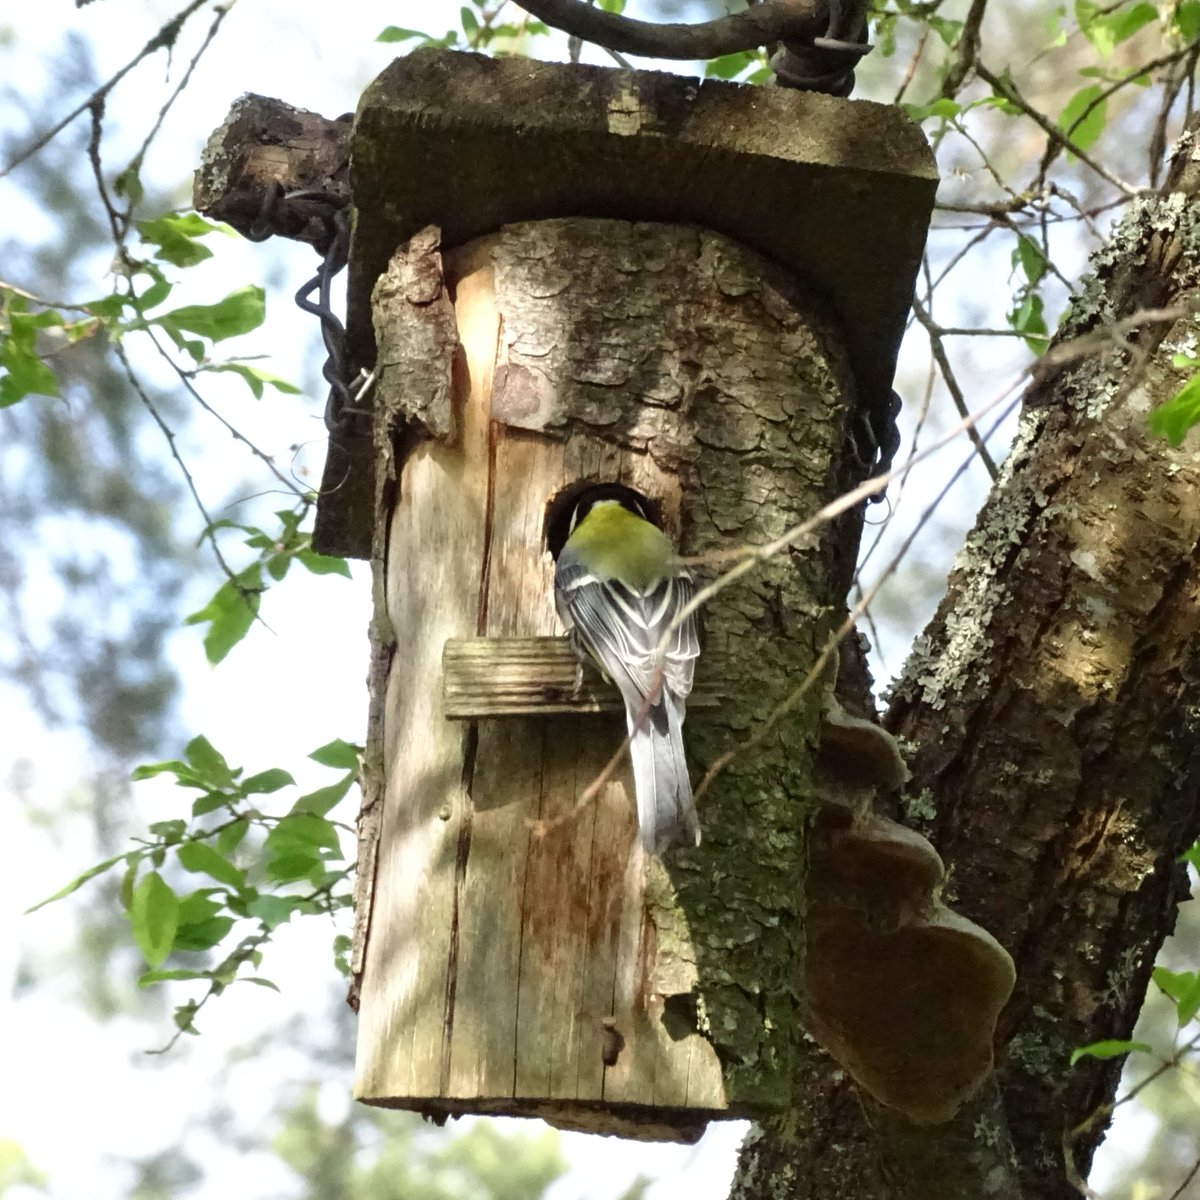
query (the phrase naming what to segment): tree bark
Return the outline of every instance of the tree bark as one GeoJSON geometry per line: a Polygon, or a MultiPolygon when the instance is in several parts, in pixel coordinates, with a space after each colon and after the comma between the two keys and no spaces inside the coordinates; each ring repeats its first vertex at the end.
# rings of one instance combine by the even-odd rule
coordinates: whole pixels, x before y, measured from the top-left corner
{"type": "MultiPolygon", "coordinates": [[[[569,218],[518,224],[442,256],[436,230],[424,230],[398,251],[377,286],[379,510],[375,525],[377,667],[362,814],[354,975],[361,977],[356,1095],[372,1103],[437,1112],[504,1112],[630,1136],[692,1138],[711,1115],[780,1113],[789,1102],[793,1062],[809,1055],[798,1015],[809,806],[816,806],[814,752],[823,710],[817,688],[782,717],[770,741],[737,761],[702,798],[702,845],[647,862],[636,840],[632,782],[624,761],[595,796],[585,794],[621,742],[619,719],[487,713],[510,698],[502,687],[448,721],[443,663],[468,639],[534,639],[557,633],[549,540],[583,481],[622,481],[660,505],[664,525],[685,555],[769,541],[843,490],[862,466],[850,455],[854,386],[846,352],[818,304],[772,263],[727,238],[694,227],[569,218]]],[[[771,717],[814,664],[848,584],[859,521],[851,514],[805,554],[781,555],[707,604],[704,672],[717,666],[721,705],[688,709],[687,745],[702,766],[771,717]]]]}
{"type": "Polygon", "coordinates": [[[1149,430],[1146,416],[1187,380],[1171,356],[1197,352],[1195,312],[1200,286],[1200,215],[1190,202],[1200,183],[1189,131],[1163,194],[1138,199],[1102,250],[1027,393],[1016,443],[950,577],[946,598],[914,649],[891,703],[886,723],[900,739],[913,773],[908,794],[934,815],[923,827],[950,867],[950,902],[996,935],[1018,963],[1018,987],[1000,1023],[998,1087],[945,1127],[906,1133],[896,1118],[853,1104],[836,1076],[810,1085],[798,1105],[822,1097],[823,1128],[759,1131],[742,1161],[735,1197],[918,1200],[1013,1196],[1050,1200],[1079,1196],[1070,1172],[1085,1178],[1119,1080],[1122,1060],[1068,1062],[1073,1049],[1103,1038],[1129,1038],[1156,955],[1188,890],[1179,857],[1200,831],[1200,433],[1175,448],[1149,430]]]}

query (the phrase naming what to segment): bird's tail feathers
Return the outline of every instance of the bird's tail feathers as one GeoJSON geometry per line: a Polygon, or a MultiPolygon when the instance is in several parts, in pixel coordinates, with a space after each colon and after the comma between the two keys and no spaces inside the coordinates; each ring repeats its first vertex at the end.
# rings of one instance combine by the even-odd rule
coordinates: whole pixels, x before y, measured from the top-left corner
{"type": "Polygon", "coordinates": [[[682,740],[683,704],[665,692],[659,702],[646,716],[639,728],[633,728],[639,710],[627,705],[627,720],[631,731],[630,746],[637,803],[639,832],[646,853],[659,854],[674,845],[699,845],[700,833],[682,740]]]}

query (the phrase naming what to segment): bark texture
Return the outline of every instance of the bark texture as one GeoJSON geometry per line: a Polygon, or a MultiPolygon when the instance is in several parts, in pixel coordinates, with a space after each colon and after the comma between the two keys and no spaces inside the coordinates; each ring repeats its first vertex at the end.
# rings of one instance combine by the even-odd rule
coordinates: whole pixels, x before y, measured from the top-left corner
{"type": "Polygon", "coordinates": [[[1099,254],[1028,394],[1016,443],[955,567],[944,602],[915,648],[887,715],[913,773],[903,806],[950,866],[947,899],[994,934],[1017,960],[1018,986],[1000,1024],[998,1079],[949,1124],[922,1130],[856,1095],[854,1086],[827,1063],[798,1083],[791,1119],[756,1130],[742,1155],[735,1200],[1017,1200],[1076,1200],[1064,1159],[1063,1136],[1096,1113],[1089,1131],[1069,1139],[1076,1168],[1085,1177],[1120,1077],[1121,1060],[1068,1062],[1072,1049],[1103,1038],[1129,1037],[1159,948],[1188,889],[1178,856],[1200,832],[1200,432],[1175,450],[1146,427],[1150,410],[1174,394],[1190,374],[1171,365],[1174,353],[1197,354],[1200,325],[1192,314],[1200,298],[1200,174],[1188,134],[1163,195],[1139,199],[1099,254]],[[1178,320],[1120,322],[1146,310],[1174,307],[1178,320]]]}
{"type": "MultiPolygon", "coordinates": [[[[446,721],[441,680],[448,638],[529,638],[557,633],[546,532],[557,502],[584,480],[617,479],[662,502],[664,523],[686,555],[768,541],[842,490],[850,478],[854,384],[837,334],[804,291],[759,255],[720,236],[690,227],[589,220],[521,223],[441,257],[435,232],[426,230],[398,251],[376,289],[378,357],[377,669],[363,813],[356,972],[361,976],[357,1094],[372,1102],[433,1110],[536,1113],[565,1124],[645,1136],[692,1136],[707,1113],[775,1112],[787,1106],[795,1061],[806,1054],[800,1021],[807,816],[815,801],[812,758],[823,698],[815,688],[752,754],[740,756],[701,801],[702,846],[645,864],[637,845],[627,767],[586,805],[578,800],[620,742],[620,723],[600,715],[446,721]]],[[[836,618],[852,561],[858,521],[851,515],[816,548],[778,558],[706,607],[706,648],[698,674],[720,663],[725,704],[689,711],[684,737],[698,769],[766,720],[810,668],[836,618]]]]}
{"type": "Polygon", "coordinates": [[[255,241],[278,235],[318,244],[329,236],[325,223],[307,209],[303,199],[280,206],[271,200],[286,193],[312,189],[346,203],[350,199],[349,170],[351,124],[348,116],[332,120],[281,101],[248,93],[236,99],[225,119],[208,139],[193,181],[193,203],[199,212],[232,225],[238,232],[255,241]]]}
{"type": "MultiPolygon", "coordinates": [[[[393,62],[363,94],[354,123],[351,172],[356,213],[347,287],[348,350],[355,365],[378,361],[370,314],[372,291],[395,249],[429,225],[440,228],[445,246],[459,246],[513,223],[553,218],[590,217],[698,225],[749,246],[804,281],[838,325],[850,359],[860,410],[882,418],[938,177],[921,131],[897,107],[678,76],[421,48],[393,62]]],[[[327,553],[367,557],[371,546],[368,512],[373,489],[370,458],[339,451],[326,468],[313,545],[327,553]]]]}
{"type": "MultiPolygon", "coordinates": [[[[1113,1097],[1121,1061],[1067,1063],[1072,1049],[1100,1039],[1130,1035],[1156,954],[1188,889],[1178,857],[1200,831],[1200,433],[1176,449],[1148,430],[1147,415],[1187,379],[1170,358],[1197,347],[1195,304],[1200,277],[1200,216],[1191,202],[1198,178],[1188,138],[1165,194],[1138,200],[1099,255],[1026,402],[1015,446],[955,568],[945,599],[909,661],[889,714],[889,725],[907,747],[921,809],[934,812],[926,830],[951,868],[954,903],[996,935],[1018,962],[1018,985],[999,1029],[1005,1060],[1000,1083],[1026,1197],[1044,1200],[1077,1196],[1064,1171],[1062,1136],[1113,1097]],[[1142,310],[1176,306],[1179,319],[1146,323],[1122,335],[1113,326],[1142,310]],[[1064,343],[1092,335],[1075,354],[1064,343]]],[[[1105,1124],[1101,1119],[1072,1151],[1084,1176],[1105,1124]]]]}

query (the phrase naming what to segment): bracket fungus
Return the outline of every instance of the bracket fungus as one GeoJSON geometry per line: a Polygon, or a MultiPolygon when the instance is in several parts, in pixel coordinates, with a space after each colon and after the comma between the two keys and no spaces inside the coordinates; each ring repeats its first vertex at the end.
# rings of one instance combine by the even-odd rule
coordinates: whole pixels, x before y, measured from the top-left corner
{"type": "Polygon", "coordinates": [[[813,832],[809,882],[808,936],[805,969],[808,1028],[815,1038],[871,1096],[921,1124],[948,1121],[992,1071],[995,1023],[1013,988],[1016,970],[1006,950],[985,930],[948,908],[939,897],[946,870],[934,847],[919,834],[871,811],[872,794],[902,786],[908,775],[895,740],[879,726],[846,713],[829,689],[816,764],[824,802],[813,832]]]}

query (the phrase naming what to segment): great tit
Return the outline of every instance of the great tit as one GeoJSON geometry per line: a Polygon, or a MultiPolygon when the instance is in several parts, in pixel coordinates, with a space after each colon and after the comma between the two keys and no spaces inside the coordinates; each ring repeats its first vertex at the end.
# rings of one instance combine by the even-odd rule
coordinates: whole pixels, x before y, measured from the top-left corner
{"type": "Polygon", "coordinates": [[[625,703],[641,840],[646,852],[660,854],[672,845],[698,845],[700,834],[684,752],[682,726],[699,648],[695,620],[691,614],[670,633],[660,674],[656,669],[656,654],[664,633],[695,592],[692,580],[665,534],[651,521],[644,497],[620,484],[599,484],[584,491],[574,503],[568,536],[556,559],[555,603],[579,650],[586,651],[619,690],[625,703]]]}

